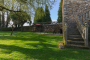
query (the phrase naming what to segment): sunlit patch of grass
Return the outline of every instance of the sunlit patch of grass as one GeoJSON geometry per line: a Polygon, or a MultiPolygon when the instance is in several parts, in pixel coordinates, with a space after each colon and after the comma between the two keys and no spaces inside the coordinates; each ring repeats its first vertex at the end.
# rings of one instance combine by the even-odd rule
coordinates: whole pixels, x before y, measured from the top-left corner
{"type": "Polygon", "coordinates": [[[40,35],[36,34],[32,34],[32,32],[24,32],[14,31],[12,36],[9,34],[12,32],[8,32],[4,31],[6,32],[1,31],[0,34],[0,60],[90,60],[90,51],[85,49],[81,50],[83,49],[68,49],[70,48],[64,49],[59,49],[58,47],[58,43],[59,41],[63,42],[62,36],[58,35],[46,35],[38,34],[40,35]]]}

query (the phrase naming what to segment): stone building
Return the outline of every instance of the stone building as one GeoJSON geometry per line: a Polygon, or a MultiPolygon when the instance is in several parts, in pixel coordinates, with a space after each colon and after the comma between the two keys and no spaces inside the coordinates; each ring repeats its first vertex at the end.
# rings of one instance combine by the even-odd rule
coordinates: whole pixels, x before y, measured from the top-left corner
{"type": "MultiPolygon", "coordinates": [[[[75,35],[81,35],[82,36],[82,34],[80,34],[80,30],[79,32],[77,26],[77,20],[80,18],[84,18],[82,20],[88,16],[86,15],[90,16],[90,11],[89,13],[90,7],[90,0],[61,0],[62,6],[61,4],[62,8],[62,15],[63,21],[62,19],[63,25],[63,34],[64,40],[67,39],[68,40],[69,39],[69,35],[72,36],[70,35],[75,36],[73,38],[77,36],[75,35]],[[67,23],[66,27],[67,25],[67,36],[66,38],[66,33],[65,28],[66,30],[65,26],[65,23],[67,23]],[[80,16],[83,15],[83,17],[77,17],[80,16]],[[85,15],[85,14],[87,11],[88,13],[85,15]]],[[[69,42],[65,42],[66,46],[68,43],[69,42]]],[[[86,43],[85,40],[84,42],[86,43]]],[[[84,22],[85,22],[85,21],[84,20],[84,22]]],[[[84,37],[82,37],[82,38],[83,38],[84,37]]]]}

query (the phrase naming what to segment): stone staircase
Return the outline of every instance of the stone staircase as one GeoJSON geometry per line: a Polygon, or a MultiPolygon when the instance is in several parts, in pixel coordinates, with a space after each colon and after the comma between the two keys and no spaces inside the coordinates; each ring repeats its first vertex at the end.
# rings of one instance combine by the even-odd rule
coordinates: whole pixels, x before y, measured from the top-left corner
{"type": "Polygon", "coordinates": [[[72,34],[74,35],[70,34],[68,35],[67,40],[67,45],[64,46],[67,48],[87,48],[89,47],[85,47],[85,43],[84,40],[78,30],[77,28],[77,34],[72,34]]]}
{"type": "MultiPolygon", "coordinates": [[[[70,26],[66,21],[64,26],[66,27],[65,28],[65,46],[71,48],[89,48],[90,46],[89,38],[90,40],[89,36],[90,38],[90,10],[81,15],[77,15],[76,26],[76,28],[72,27],[70,27],[70,26]]],[[[75,24],[74,23],[74,25],[75,25],[75,24]]]]}

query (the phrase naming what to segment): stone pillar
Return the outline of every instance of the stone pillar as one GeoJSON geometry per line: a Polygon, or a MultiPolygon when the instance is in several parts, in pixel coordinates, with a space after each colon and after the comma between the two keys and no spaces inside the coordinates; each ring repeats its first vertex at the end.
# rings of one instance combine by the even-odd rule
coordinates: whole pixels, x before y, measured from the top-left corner
{"type": "Polygon", "coordinates": [[[85,47],[88,47],[88,26],[86,22],[85,24],[85,28],[86,26],[85,31],[85,47]]]}

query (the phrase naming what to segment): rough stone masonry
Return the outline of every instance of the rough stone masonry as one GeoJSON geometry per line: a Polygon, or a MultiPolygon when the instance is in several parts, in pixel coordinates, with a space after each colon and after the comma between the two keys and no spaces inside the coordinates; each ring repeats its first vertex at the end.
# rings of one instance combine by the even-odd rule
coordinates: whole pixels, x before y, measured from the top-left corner
{"type": "Polygon", "coordinates": [[[71,34],[78,34],[75,32],[77,27],[76,28],[76,24],[77,16],[80,15],[81,15],[90,10],[90,0],[62,0],[63,2],[63,8],[62,6],[63,12],[63,17],[65,18],[62,20],[68,24],[68,33],[71,34]]]}

